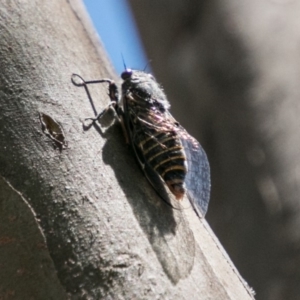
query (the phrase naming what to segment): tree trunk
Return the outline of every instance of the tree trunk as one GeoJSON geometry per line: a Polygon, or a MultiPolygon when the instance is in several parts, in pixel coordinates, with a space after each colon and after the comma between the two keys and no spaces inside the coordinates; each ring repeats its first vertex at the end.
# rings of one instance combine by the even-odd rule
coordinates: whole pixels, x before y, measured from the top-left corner
{"type": "Polygon", "coordinates": [[[172,104],[172,113],[181,124],[200,140],[209,157],[212,173],[212,196],[207,219],[241,273],[257,293],[257,299],[268,300],[299,299],[300,292],[299,251],[300,233],[299,229],[300,217],[300,165],[300,121],[299,55],[300,27],[299,16],[300,2],[289,0],[250,1],[246,0],[209,0],[205,1],[193,0],[186,1],[172,0],[130,0],[144,44],[158,81],[163,83],[167,95],[172,104]]]}
{"type": "MultiPolygon", "coordinates": [[[[99,125],[84,131],[82,124],[84,118],[93,116],[94,112],[83,89],[71,84],[71,73],[77,73],[88,79],[108,77],[116,78],[79,1],[28,1],[3,1],[0,5],[1,61],[0,157],[0,299],[156,299],[252,299],[252,294],[240,277],[204,220],[200,220],[191,209],[174,210],[161,201],[143,176],[130,149],[125,145],[120,126],[113,126],[113,116],[109,116],[99,125]],[[56,133],[47,132],[47,123],[42,117],[46,115],[50,116],[56,131],[63,129],[66,142],[60,143],[56,133]]],[[[99,111],[108,104],[107,86],[94,86],[92,92],[96,107],[99,111]]],[[[183,206],[188,206],[185,198],[183,206]]]]}

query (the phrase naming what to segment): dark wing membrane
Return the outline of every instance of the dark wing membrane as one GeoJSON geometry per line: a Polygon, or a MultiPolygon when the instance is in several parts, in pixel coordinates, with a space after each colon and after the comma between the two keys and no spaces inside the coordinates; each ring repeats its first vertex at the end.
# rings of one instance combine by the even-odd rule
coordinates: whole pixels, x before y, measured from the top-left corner
{"type": "Polygon", "coordinates": [[[205,152],[199,143],[192,137],[183,129],[180,132],[181,141],[185,151],[188,168],[188,171],[186,175],[185,182],[187,193],[188,198],[196,211],[199,215],[199,210],[203,218],[207,211],[210,198],[210,169],[208,160],[205,152]]]}
{"type": "Polygon", "coordinates": [[[136,144],[133,136],[134,134],[133,130],[131,128],[132,121],[129,114],[125,113],[122,119],[122,122],[125,122],[126,131],[129,137],[131,145],[135,154],[135,156],[143,171],[145,176],[156,192],[160,198],[168,204],[171,205],[168,194],[166,190],[166,187],[163,181],[157,172],[149,165],[144,156],[142,152],[136,144]]]}

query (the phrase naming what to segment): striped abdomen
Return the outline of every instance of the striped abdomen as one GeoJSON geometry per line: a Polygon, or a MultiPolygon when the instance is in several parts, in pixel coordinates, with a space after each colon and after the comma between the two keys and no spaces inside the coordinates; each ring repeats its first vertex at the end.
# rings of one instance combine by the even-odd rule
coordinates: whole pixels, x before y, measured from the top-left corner
{"type": "Polygon", "coordinates": [[[151,130],[153,132],[138,132],[137,137],[138,141],[137,142],[138,147],[142,152],[147,162],[164,180],[172,193],[175,195],[176,199],[180,199],[184,196],[185,190],[184,185],[184,181],[187,170],[185,154],[183,147],[176,133],[171,131],[169,132],[162,132],[151,130]]]}

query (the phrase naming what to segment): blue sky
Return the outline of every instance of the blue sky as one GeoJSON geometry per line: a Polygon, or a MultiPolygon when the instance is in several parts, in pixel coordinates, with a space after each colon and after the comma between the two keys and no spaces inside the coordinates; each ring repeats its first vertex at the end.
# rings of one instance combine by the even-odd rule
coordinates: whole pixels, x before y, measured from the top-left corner
{"type": "Polygon", "coordinates": [[[122,55],[128,68],[143,70],[148,63],[140,40],[138,34],[132,14],[126,0],[84,0],[84,3],[97,31],[116,70],[120,74],[124,69],[122,55]]]}

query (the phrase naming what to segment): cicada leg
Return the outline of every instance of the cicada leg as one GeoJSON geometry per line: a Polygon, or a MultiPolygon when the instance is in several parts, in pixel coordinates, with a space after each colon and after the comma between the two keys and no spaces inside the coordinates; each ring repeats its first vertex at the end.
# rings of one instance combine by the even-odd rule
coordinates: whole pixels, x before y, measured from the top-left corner
{"type": "Polygon", "coordinates": [[[87,87],[88,84],[108,83],[109,85],[109,95],[111,102],[107,107],[94,118],[87,118],[84,120],[91,120],[94,122],[93,123],[100,120],[107,112],[112,107],[115,111],[119,122],[120,122],[124,135],[126,143],[126,144],[130,144],[129,136],[128,135],[125,124],[124,125],[123,111],[119,105],[120,101],[119,97],[118,88],[114,81],[110,79],[106,78],[98,80],[86,81],[79,75],[77,74],[73,74],[71,78],[72,83],[76,86],[83,86],[93,107],[93,103],[92,98],[89,91],[87,87]],[[76,77],[77,77],[82,81],[80,82],[76,82],[76,77]]]}

